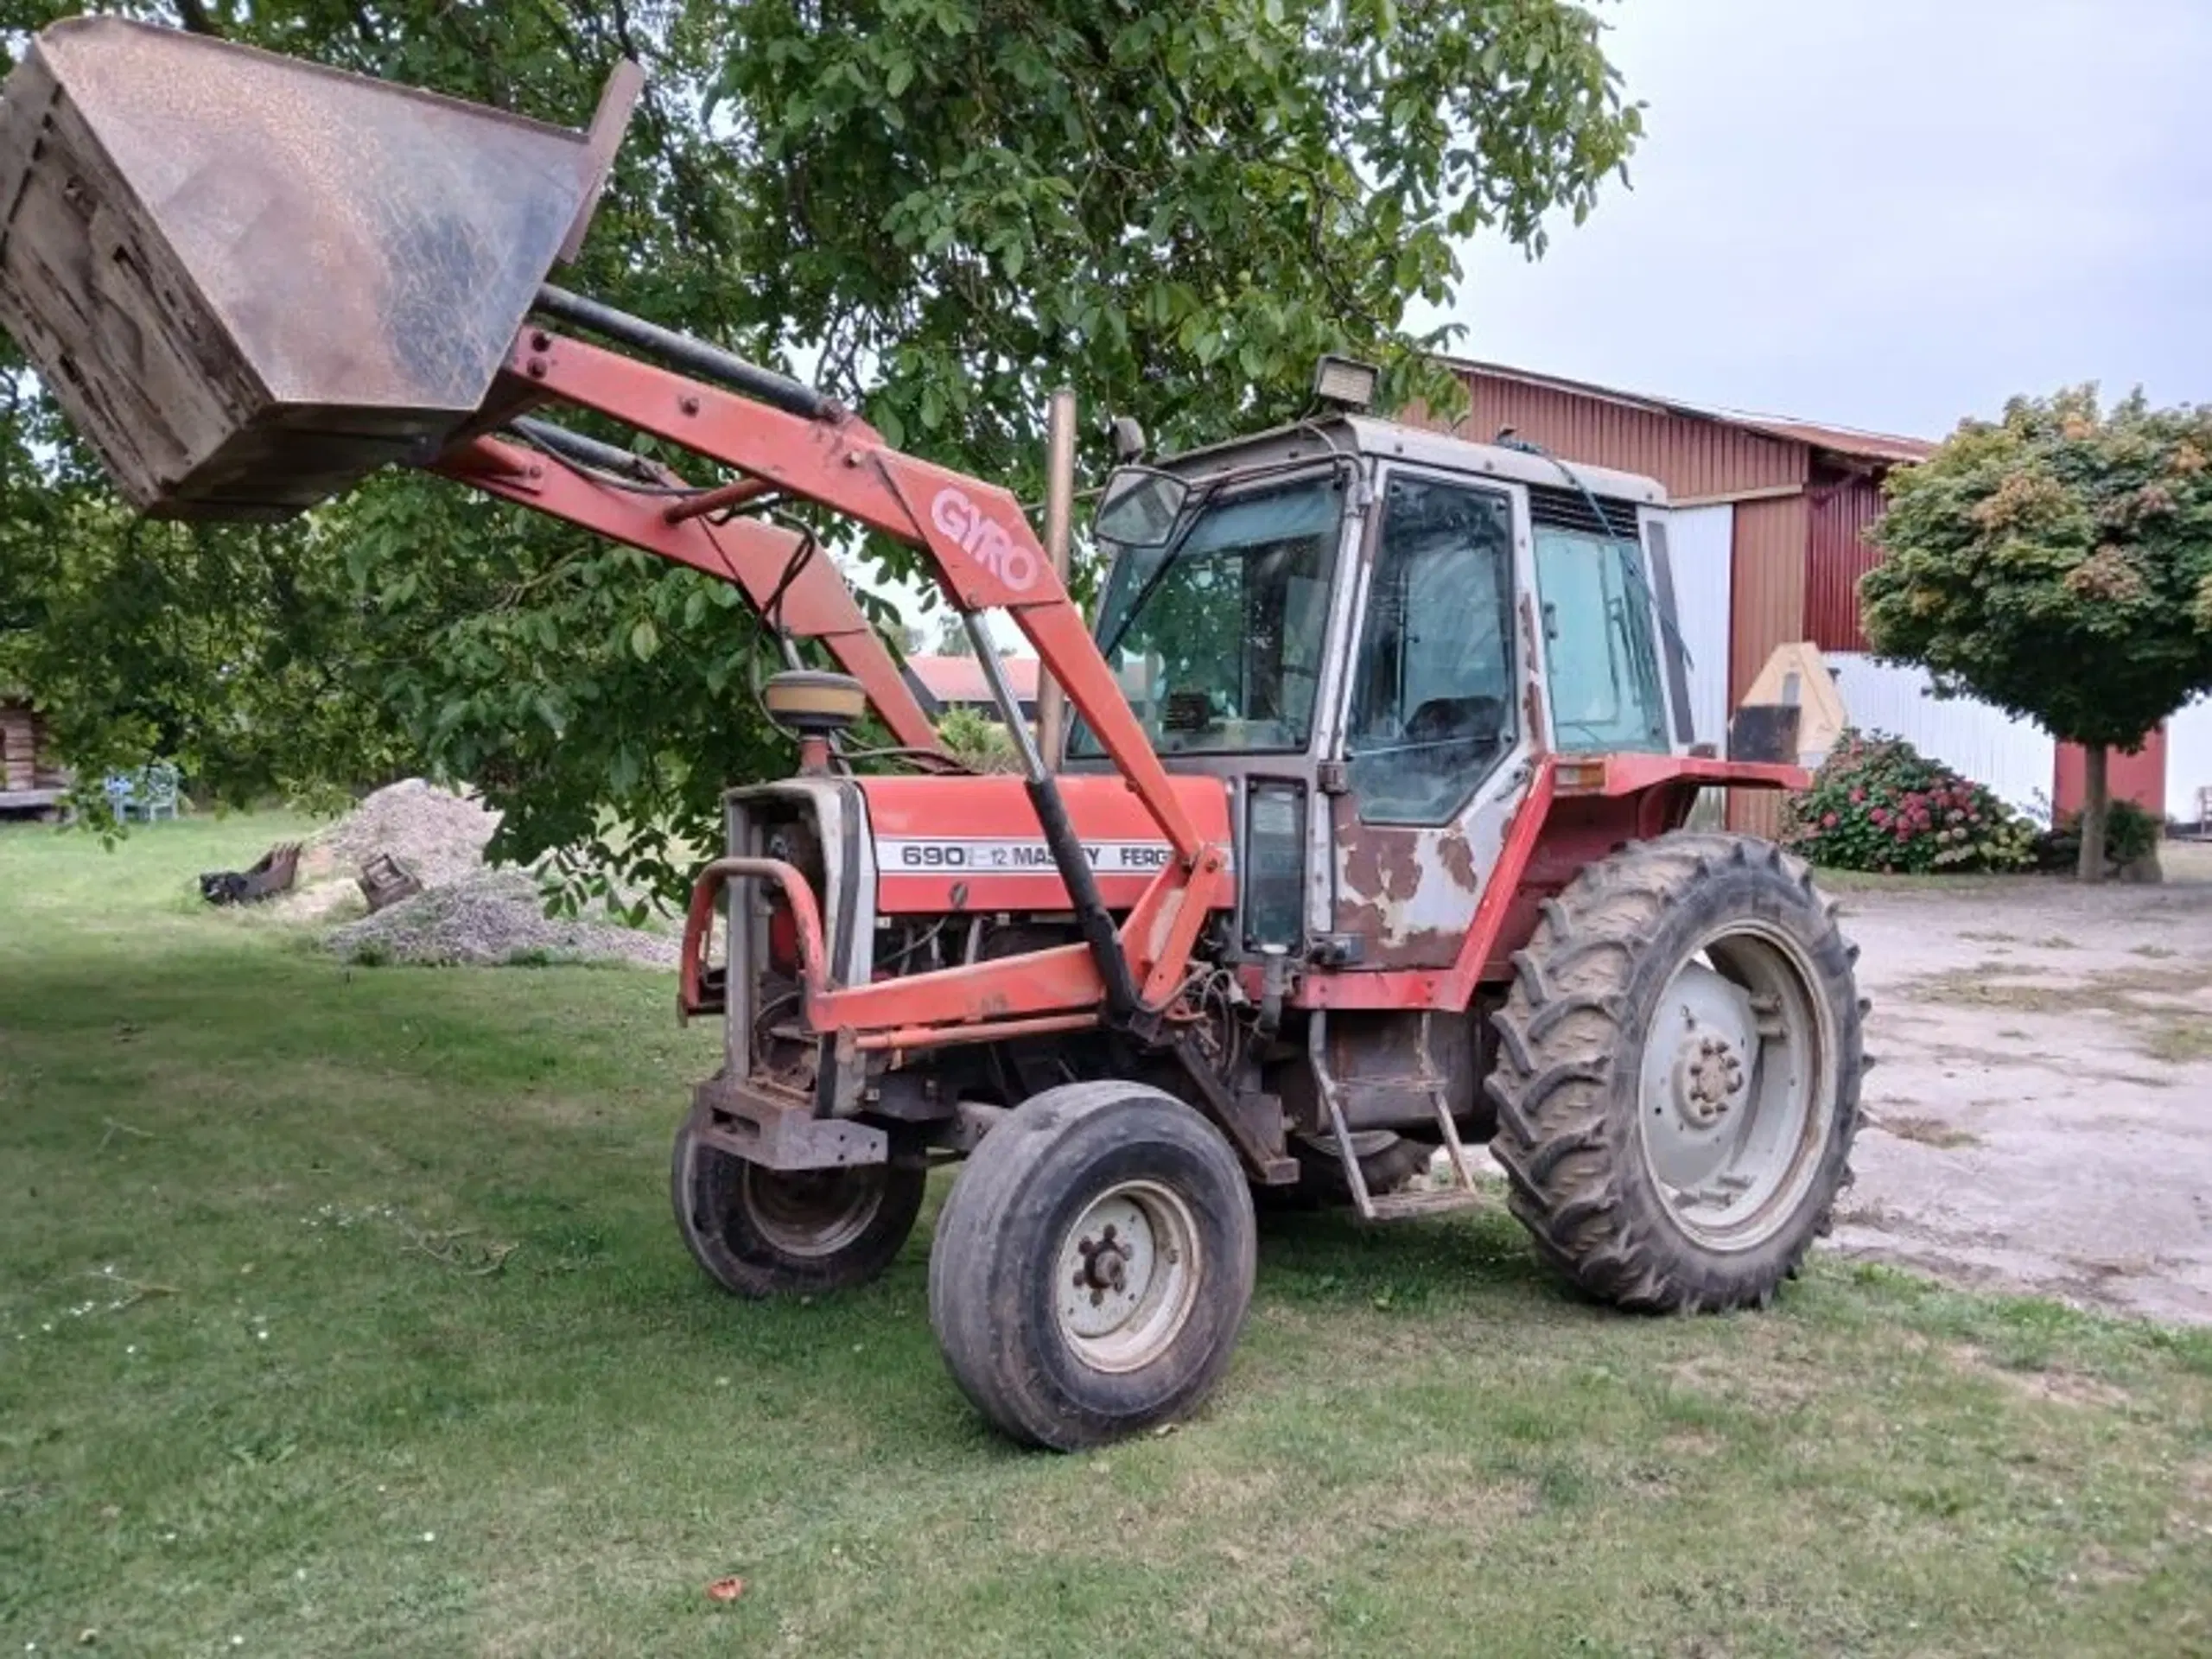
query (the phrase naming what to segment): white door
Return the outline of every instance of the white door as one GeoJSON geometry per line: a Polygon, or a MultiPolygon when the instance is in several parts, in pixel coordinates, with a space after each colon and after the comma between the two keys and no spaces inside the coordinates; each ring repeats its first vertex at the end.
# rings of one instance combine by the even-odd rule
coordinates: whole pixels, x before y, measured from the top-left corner
{"type": "Polygon", "coordinates": [[[1673,511],[1668,517],[1668,543],[1681,643],[1689,656],[1689,693],[1696,741],[1712,744],[1725,755],[1728,718],[1732,601],[1732,505],[1673,511]]]}
{"type": "Polygon", "coordinates": [[[2212,699],[2201,699],[2172,715],[2167,726],[2165,803],[2170,818],[2203,828],[2204,811],[2200,805],[2201,791],[2212,790],[2212,699]]]}

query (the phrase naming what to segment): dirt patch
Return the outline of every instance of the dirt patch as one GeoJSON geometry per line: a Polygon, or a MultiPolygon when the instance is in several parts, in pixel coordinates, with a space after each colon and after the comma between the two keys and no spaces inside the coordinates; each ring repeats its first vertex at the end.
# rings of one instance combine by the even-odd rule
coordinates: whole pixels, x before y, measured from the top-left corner
{"type": "Polygon", "coordinates": [[[1667,1433],[1659,1443],[1659,1451],[1667,1457],[1683,1462],[1703,1460],[1717,1456],[1724,1448],[1726,1443],[1718,1436],[1701,1430],[1678,1429],[1667,1433]]]}
{"type": "Polygon", "coordinates": [[[2212,1456],[2196,1460],[2183,1471],[2178,1485],[2179,1494],[2195,1512],[2212,1516],[2212,1456]]]}
{"type": "Polygon", "coordinates": [[[2192,1014],[2170,1014],[2152,1022],[2145,1037],[2145,1050],[2154,1058],[2175,1065],[2186,1065],[2212,1059],[2212,1020],[2192,1014]]]}
{"type": "Polygon", "coordinates": [[[2119,1387],[2076,1372],[2063,1370],[2018,1370],[1995,1363],[1980,1350],[1968,1344],[1950,1349],[1948,1357],[1956,1369],[1994,1382],[2018,1396],[2039,1402],[2111,1410],[2127,1405],[2130,1396],[2119,1387]]]}
{"type": "Polygon", "coordinates": [[[1980,1144],[1980,1136],[1935,1117],[1904,1116],[1877,1117],[1869,1115],[1866,1119],[1868,1125],[1890,1135],[1946,1151],[1980,1144]]]}
{"type": "Polygon", "coordinates": [[[1742,1350],[1700,1355],[1662,1368],[1675,1385],[1704,1397],[1751,1409],[1764,1415],[1797,1412],[1820,1398],[1826,1386],[1815,1368],[1796,1366],[1782,1357],[1748,1346],[1742,1350]]]}
{"type": "MultiPolygon", "coordinates": [[[[2087,1306],[2212,1324],[2212,1115],[2199,1103],[2212,1099],[2212,879],[2090,889],[2058,879],[2018,877],[1956,889],[1929,883],[1847,891],[1845,930],[1861,947],[1861,988],[1872,998],[1867,1049],[1877,1060],[1862,1096],[1872,1128],[1857,1144],[1858,1183],[1840,1214],[1833,1246],[1851,1255],[1889,1260],[1965,1284],[2031,1289],[2087,1306]]],[[[2197,876],[2198,868],[2177,858],[2171,868],[2197,876]]]]}
{"type": "MultiPolygon", "coordinates": [[[[2154,1022],[2170,1016],[2198,1016],[2212,1023],[2212,961],[2180,962],[2158,968],[2131,966],[2069,976],[2018,964],[1990,961],[1909,982],[1900,988],[1911,997],[2048,1014],[2098,1011],[2154,1022]]],[[[2057,946],[2043,940],[2037,949],[2078,949],[2070,941],[2057,946]]]]}

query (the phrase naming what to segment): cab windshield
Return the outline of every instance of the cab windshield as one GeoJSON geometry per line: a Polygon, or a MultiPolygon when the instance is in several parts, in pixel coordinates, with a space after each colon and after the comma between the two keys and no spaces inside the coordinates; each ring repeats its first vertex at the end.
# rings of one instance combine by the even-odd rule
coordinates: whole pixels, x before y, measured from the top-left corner
{"type": "MultiPolygon", "coordinates": [[[[1162,753],[1299,751],[1310,738],[1327,615],[1327,593],[1342,513],[1342,484],[1333,474],[1236,494],[1217,493],[1191,510],[1179,533],[1162,548],[1107,548],[1117,555],[1099,612],[1096,639],[1154,749],[1162,753]]],[[[1069,739],[1072,754],[1095,757],[1103,752],[1094,733],[1077,723],[1069,739]]]]}

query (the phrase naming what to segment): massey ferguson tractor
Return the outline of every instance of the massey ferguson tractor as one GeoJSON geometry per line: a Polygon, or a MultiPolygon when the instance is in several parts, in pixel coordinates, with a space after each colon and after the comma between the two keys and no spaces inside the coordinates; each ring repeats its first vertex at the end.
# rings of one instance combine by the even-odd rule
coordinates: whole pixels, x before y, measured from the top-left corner
{"type": "Polygon", "coordinates": [[[671,1159],[677,1228],[709,1275],[742,1297],[836,1290],[883,1272],[914,1226],[932,1166],[964,1160],[935,1220],[930,1313],[952,1376],[985,1417],[1017,1440],[1072,1449],[1188,1413],[1223,1375],[1254,1288],[1255,1194],[1339,1203],[1378,1223],[1482,1202],[1470,1149],[1486,1144],[1540,1255],[1591,1294],[1633,1310],[1762,1306],[1800,1266],[1847,1179],[1863,1059],[1852,951],[1805,868],[1763,840],[1683,828],[1700,791],[1798,786],[1792,766],[1730,762],[1694,747],[1658,487],[1649,480],[1367,417],[1361,366],[1325,363],[1312,419],[1111,474],[1092,529],[1111,570],[1088,624],[1008,491],[899,452],[854,411],[782,375],[544,283],[582,238],[637,84],[626,70],[583,134],[185,35],[90,17],[48,29],[0,92],[0,318],[135,504],[172,517],[276,518],[313,506],[385,465],[414,466],[732,582],[753,598],[788,653],[766,702],[798,744],[796,777],[728,791],[726,852],[699,872],[683,946],[680,1012],[722,1020],[722,1065],[696,1088],[671,1159]],[[948,754],[813,537],[769,512],[808,502],[916,549],[966,626],[1020,761],[1020,776],[967,774],[948,754]],[[996,610],[1027,639],[1072,708],[1062,753],[1040,753],[983,617],[996,610]],[[575,429],[577,411],[698,458],[683,474],[575,429]],[[850,734],[869,705],[911,765],[863,772],[850,734]]]}

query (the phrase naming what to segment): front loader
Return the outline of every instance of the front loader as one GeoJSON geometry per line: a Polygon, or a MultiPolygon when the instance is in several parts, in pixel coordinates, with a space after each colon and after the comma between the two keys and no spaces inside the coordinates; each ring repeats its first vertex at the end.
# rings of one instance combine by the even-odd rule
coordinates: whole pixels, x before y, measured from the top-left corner
{"type": "Polygon", "coordinates": [[[699,874],[682,947],[681,1013],[721,1019],[722,1065],[696,1088],[671,1158],[676,1221],[700,1266],[741,1296],[836,1290],[880,1274],[908,1236],[932,1165],[964,1159],[937,1220],[929,1272],[931,1317],[954,1379],[988,1419],[1017,1439],[1065,1448],[1097,1444],[1188,1412],[1225,1369],[1254,1284],[1255,1198],[1344,1204],[1373,1222],[1480,1203],[1471,1148],[1486,1143],[1540,1254],[1589,1291],[1627,1308],[1691,1311],[1764,1305],[1798,1268],[1847,1176],[1863,1058],[1852,953],[1804,868],[1763,840],[1683,828],[1701,791],[1796,787],[1795,767],[1729,762],[1694,748],[1671,598],[1662,492],[1649,480],[1370,418],[1356,364],[1325,365],[1319,414],[1290,426],[1113,474],[1093,528],[1112,569],[1089,626],[1008,492],[911,456],[813,389],[543,283],[580,239],[622,120],[619,95],[585,136],[189,36],[89,18],[48,30],[0,97],[0,316],[139,506],[213,518],[296,512],[387,463],[421,467],[736,582],[794,643],[766,702],[800,745],[798,776],[728,792],[727,851],[699,874]],[[917,549],[966,626],[1020,761],[1020,776],[960,775],[812,539],[767,516],[788,501],[810,502],[917,549]],[[982,617],[997,609],[1030,641],[1071,705],[1063,753],[1040,754],[982,617]],[[717,469],[698,484],[547,418],[583,410],[717,469]],[[847,734],[870,702],[920,772],[858,771],[847,734]],[[804,638],[821,639],[849,672],[806,666],[804,638]]]}

